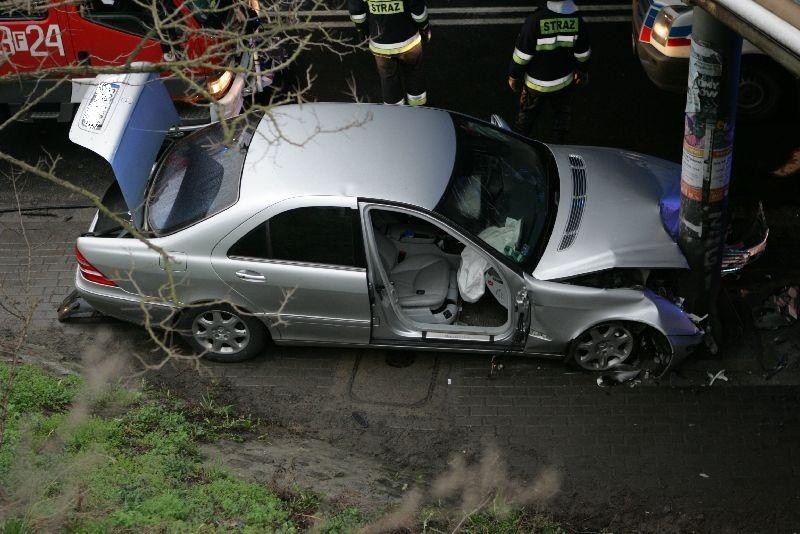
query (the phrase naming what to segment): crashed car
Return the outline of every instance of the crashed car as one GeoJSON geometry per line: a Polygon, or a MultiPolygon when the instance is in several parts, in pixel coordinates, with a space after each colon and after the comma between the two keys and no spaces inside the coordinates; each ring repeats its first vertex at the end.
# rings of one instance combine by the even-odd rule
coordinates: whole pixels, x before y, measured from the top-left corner
{"type": "Polygon", "coordinates": [[[171,126],[168,97],[159,84],[131,74],[98,85],[99,99],[87,94],[70,132],[70,139],[108,159],[118,180],[103,200],[112,212],[123,214],[148,241],[134,238],[107,214],[99,214],[77,242],[76,294],[97,311],[127,321],[178,329],[197,352],[217,361],[238,361],[258,355],[269,343],[442,350],[564,357],[585,370],[604,370],[632,360],[647,347],[668,367],[689,356],[702,341],[703,331],[682,308],[674,287],[688,263],[663,222],[658,202],[674,190],[681,171],[677,164],[636,153],[608,148],[545,145],[464,115],[435,109],[336,103],[280,106],[267,116],[204,128],[176,142],[155,161],[163,135],[171,126]]]}
{"type": "Polygon", "coordinates": [[[210,2],[203,0],[156,0],[151,3],[119,0],[82,0],[66,2],[59,0],[40,0],[32,2],[16,2],[0,14],[0,117],[23,110],[20,120],[54,119],[63,122],[71,122],[75,109],[94,82],[93,74],[80,74],[80,67],[100,68],[124,65],[131,61],[159,64],[185,60],[190,63],[202,59],[202,65],[185,69],[184,76],[165,77],[165,83],[181,116],[180,130],[191,130],[237,114],[241,111],[247,79],[243,73],[251,66],[250,53],[239,51],[219,37],[224,29],[245,25],[235,17],[244,18],[243,10],[234,9],[230,2],[210,2]],[[155,32],[159,20],[175,20],[175,12],[182,14],[180,28],[174,26],[155,32]],[[219,106],[209,106],[209,95],[219,106]],[[69,79],[64,80],[64,72],[69,72],[69,79]]]}

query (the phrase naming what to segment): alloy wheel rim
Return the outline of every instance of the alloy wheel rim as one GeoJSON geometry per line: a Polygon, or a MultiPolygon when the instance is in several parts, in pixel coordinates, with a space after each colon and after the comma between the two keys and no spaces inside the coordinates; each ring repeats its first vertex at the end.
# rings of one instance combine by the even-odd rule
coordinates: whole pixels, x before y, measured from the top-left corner
{"type": "Polygon", "coordinates": [[[610,369],[619,365],[624,362],[631,356],[634,346],[632,333],[624,326],[620,324],[602,324],[592,328],[579,338],[576,349],[577,363],[585,369],[599,371],[610,369]]]}
{"type": "Polygon", "coordinates": [[[248,327],[240,317],[233,313],[223,310],[208,310],[195,317],[192,327],[192,334],[195,341],[208,352],[225,355],[237,354],[246,348],[250,340],[250,333],[248,327]]]}

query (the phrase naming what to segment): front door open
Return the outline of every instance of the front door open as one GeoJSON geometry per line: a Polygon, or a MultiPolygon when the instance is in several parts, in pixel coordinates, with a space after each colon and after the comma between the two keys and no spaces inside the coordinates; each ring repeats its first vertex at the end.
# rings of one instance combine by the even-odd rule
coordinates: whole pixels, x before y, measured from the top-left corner
{"type": "Polygon", "coordinates": [[[360,203],[369,267],[368,271],[373,299],[372,341],[415,341],[419,343],[461,347],[475,344],[504,345],[519,342],[518,330],[526,330],[529,305],[525,283],[521,276],[494,258],[471,239],[428,214],[400,206],[360,203]]]}

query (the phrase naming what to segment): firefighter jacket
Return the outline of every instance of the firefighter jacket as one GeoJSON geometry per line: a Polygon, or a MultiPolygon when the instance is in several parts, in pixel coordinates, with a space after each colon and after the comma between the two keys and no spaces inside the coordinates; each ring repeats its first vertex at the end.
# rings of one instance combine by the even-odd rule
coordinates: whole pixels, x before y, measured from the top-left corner
{"type": "Polygon", "coordinates": [[[525,84],[529,89],[539,92],[554,92],[567,87],[573,82],[576,69],[584,70],[591,52],[584,21],[571,1],[547,1],[547,8],[540,8],[528,16],[517,39],[510,66],[510,77],[516,79],[525,78],[525,84]]]}
{"type": "Polygon", "coordinates": [[[428,14],[424,0],[348,0],[348,6],[351,19],[358,28],[366,30],[367,25],[370,40],[369,45],[371,51],[376,54],[387,55],[393,55],[400,54],[409,50],[420,44],[422,40],[419,30],[426,27],[428,23],[428,14]]]}

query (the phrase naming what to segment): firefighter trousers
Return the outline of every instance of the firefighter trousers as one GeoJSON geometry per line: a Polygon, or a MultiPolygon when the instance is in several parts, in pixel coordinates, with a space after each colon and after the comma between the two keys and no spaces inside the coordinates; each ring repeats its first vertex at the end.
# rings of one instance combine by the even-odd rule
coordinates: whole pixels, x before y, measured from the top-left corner
{"type": "Polygon", "coordinates": [[[570,129],[571,121],[574,87],[571,85],[563,89],[549,93],[536,91],[524,86],[520,96],[519,110],[515,125],[515,131],[528,137],[541,114],[544,107],[549,106],[553,116],[550,130],[550,141],[559,144],[565,143],[570,129]]]}
{"type": "Polygon", "coordinates": [[[383,101],[388,104],[402,104],[406,102],[411,105],[424,105],[427,100],[423,61],[423,44],[419,44],[404,53],[393,55],[386,55],[374,54],[381,83],[383,101]]]}

